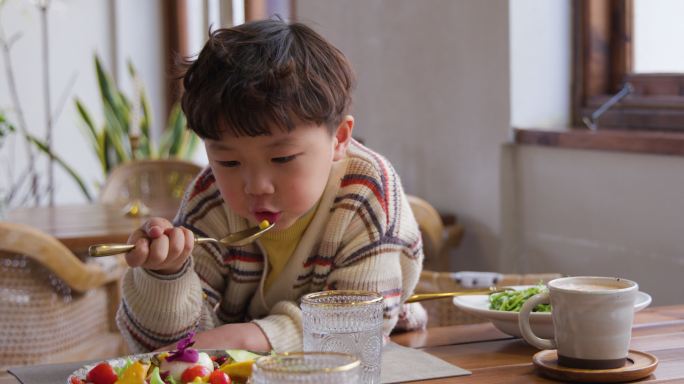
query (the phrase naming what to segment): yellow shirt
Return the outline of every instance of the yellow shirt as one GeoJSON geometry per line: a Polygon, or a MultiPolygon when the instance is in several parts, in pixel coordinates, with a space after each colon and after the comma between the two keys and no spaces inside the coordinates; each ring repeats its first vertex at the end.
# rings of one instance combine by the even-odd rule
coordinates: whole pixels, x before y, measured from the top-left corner
{"type": "Polygon", "coordinates": [[[264,292],[268,292],[268,289],[284,269],[287,262],[295,250],[303,234],[312,220],[317,209],[317,205],[306,214],[298,219],[293,225],[286,229],[281,231],[270,230],[261,236],[260,240],[268,255],[269,269],[264,285],[264,292]]]}

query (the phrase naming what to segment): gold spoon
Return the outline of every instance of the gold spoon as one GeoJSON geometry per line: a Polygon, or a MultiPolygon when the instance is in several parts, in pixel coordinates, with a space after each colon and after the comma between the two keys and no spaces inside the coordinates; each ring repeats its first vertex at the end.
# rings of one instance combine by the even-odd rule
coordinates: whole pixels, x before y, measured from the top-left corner
{"type": "Polygon", "coordinates": [[[492,286],[487,288],[466,290],[451,292],[431,293],[415,294],[411,295],[404,303],[408,303],[447,298],[458,296],[473,295],[479,295],[486,294],[488,295],[501,292],[514,290],[513,288],[507,287],[498,287],[492,286]]]}
{"type": "MultiPolygon", "coordinates": [[[[243,246],[249,244],[274,227],[275,223],[268,223],[268,221],[264,221],[257,226],[246,229],[238,232],[232,233],[218,240],[213,238],[201,237],[196,236],[194,239],[194,245],[209,243],[219,243],[228,246],[243,246]]],[[[136,245],[128,244],[103,244],[91,245],[88,250],[90,257],[110,256],[128,252],[134,249],[136,245]]]]}

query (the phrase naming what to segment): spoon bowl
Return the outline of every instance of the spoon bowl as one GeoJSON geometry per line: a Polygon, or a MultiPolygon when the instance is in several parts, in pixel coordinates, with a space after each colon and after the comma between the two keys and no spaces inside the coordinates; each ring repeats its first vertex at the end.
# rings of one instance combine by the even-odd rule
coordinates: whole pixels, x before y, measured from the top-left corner
{"type": "MultiPolygon", "coordinates": [[[[261,224],[241,231],[232,233],[219,239],[195,236],[194,241],[195,245],[210,243],[219,243],[226,246],[240,247],[251,243],[275,226],[274,222],[267,225],[261,224]]],[[[101,244],[91,245],[88,250],[90,257],[98,257],[115,255],[128,252],[134,249],[136,245],[130,244],[124,244],[109,243],[101,244]]]]}

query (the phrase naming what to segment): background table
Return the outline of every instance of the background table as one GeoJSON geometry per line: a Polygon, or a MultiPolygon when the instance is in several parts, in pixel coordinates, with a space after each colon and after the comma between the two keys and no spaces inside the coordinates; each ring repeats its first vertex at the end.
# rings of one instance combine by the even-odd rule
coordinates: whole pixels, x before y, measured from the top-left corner
{"type": "MultiPolygon", "coordinates": [[[[131,232],[144,222],[145,218],[134,218],[126,216],[120,206],[95,203],[94,204],[64,205],[49,207],[35,207],[21,208],[8,212],[5,220],[32,226],[55,237],[75,253],[80,255],[86,254],[89,246],[93,244],[103,243],[126,242],[131,232]]],[[[161,209],[152,214],[172,219],[175,214],[176,207],[168,209],[161,209]]]]}

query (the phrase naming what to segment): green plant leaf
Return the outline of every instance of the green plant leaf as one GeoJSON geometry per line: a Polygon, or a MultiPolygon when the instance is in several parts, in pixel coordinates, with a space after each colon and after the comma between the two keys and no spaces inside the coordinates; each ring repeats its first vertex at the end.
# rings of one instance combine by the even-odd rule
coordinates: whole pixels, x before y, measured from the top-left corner
{"type": "Polygon", "coordinates": [[[89,137],[92,141],[93,140],[97,141],[97,131],[95,128],[95,123],[93,123],[93,119],[91,118],[87,108],[82,104],[80,99],[76,99],[76,108],[78,111],[78,113],[88,129],[89,137]]]}
{"type": "Polygon", "coordinates": [[[116,158],[112,159],[115,165],[124,161],[126,161],[130,158],[129,154],[130,152],[128,140],[128,136],[118,122],[114,112],[111,109],[105,108],[104,112],[107,123],[105,130],[109,143],[116,154],[116,158]]]}
{"type": "Polygon", "coordinates": [[[199,142],[199,137],[195,133],[191,131],[186,129],[184,135],[188,137],[184,141],[185,145],[180,156],[185,159],[190,159],[194,153],[197,146],[199,142]]]}
{"type": "Polygon", "coordinates": [[[160,157],[173,157],[186,158],[192,154],[196,141],[187,129],[187,121],[178,103],[176,103],[172,109],[169,117],[168,126],[162,135],[159,148],[160,153],[160,157]]]}
{"type": "Polygon", "coordinates": [[[28,133],[27,132],[26,136],[29,140],[32,143],[41,151],[51,158],[50,159],[57,162],[72,178],[77,184],[88,201],[92,202],[93,200],[91,195],[82,179],[73,168],[68,165],[63,159],[50,150],[46,143],[28,133]]]}
{"type": "Polygon", "coordinates": [[[105,145],[106,141],[106,134],[103,129],[102,131],[97,132],[95,151],[98,158],[100,162],[100,165],[104,175],[107,175],[109,169],[108,164],[105,145]]]}
{"type": "Polygon", "coordinates": [[[106,72],[99,57],[94,54],[94,60],[102,107],[104,122],[99,130],[86,107],[80,100],[76,100],[76,106],[80,117],[84,122],[94,150],[101,164],[102,169],[106,177],[112,169],[122,163],[133,159],[178,157],[183,158],[190,158],[200,139],[192,132],[187,129],[186,119],[179,105],[175,104],[170,113],[167,123],[168,127],[161,134],[159,145],[155,145],[151,132],[152,115],[149,101],[143,84],[132,62],[127,61],[127,68],[136,88],[136,92],[133,98],[127,97],[117,86],[110,74],[106,72]],[[131,130],[139,127],[139,134],[136,151],[132,152],[130,136],[131,130]],[[134,121],[133,112],[141,114],[134,118],[139,121],[134,121]]]}
{"type": "Polygon", "coordinates": [[[127,130],[128,121],[125,109],[127,107],[126,100],[122,98],[122,94],[118,90],[110,75],[106,73],[98,56],[95,56],[96,71],[102,100],[104,109],[111,109],[118,122],[118,128],[127,130]]]}

